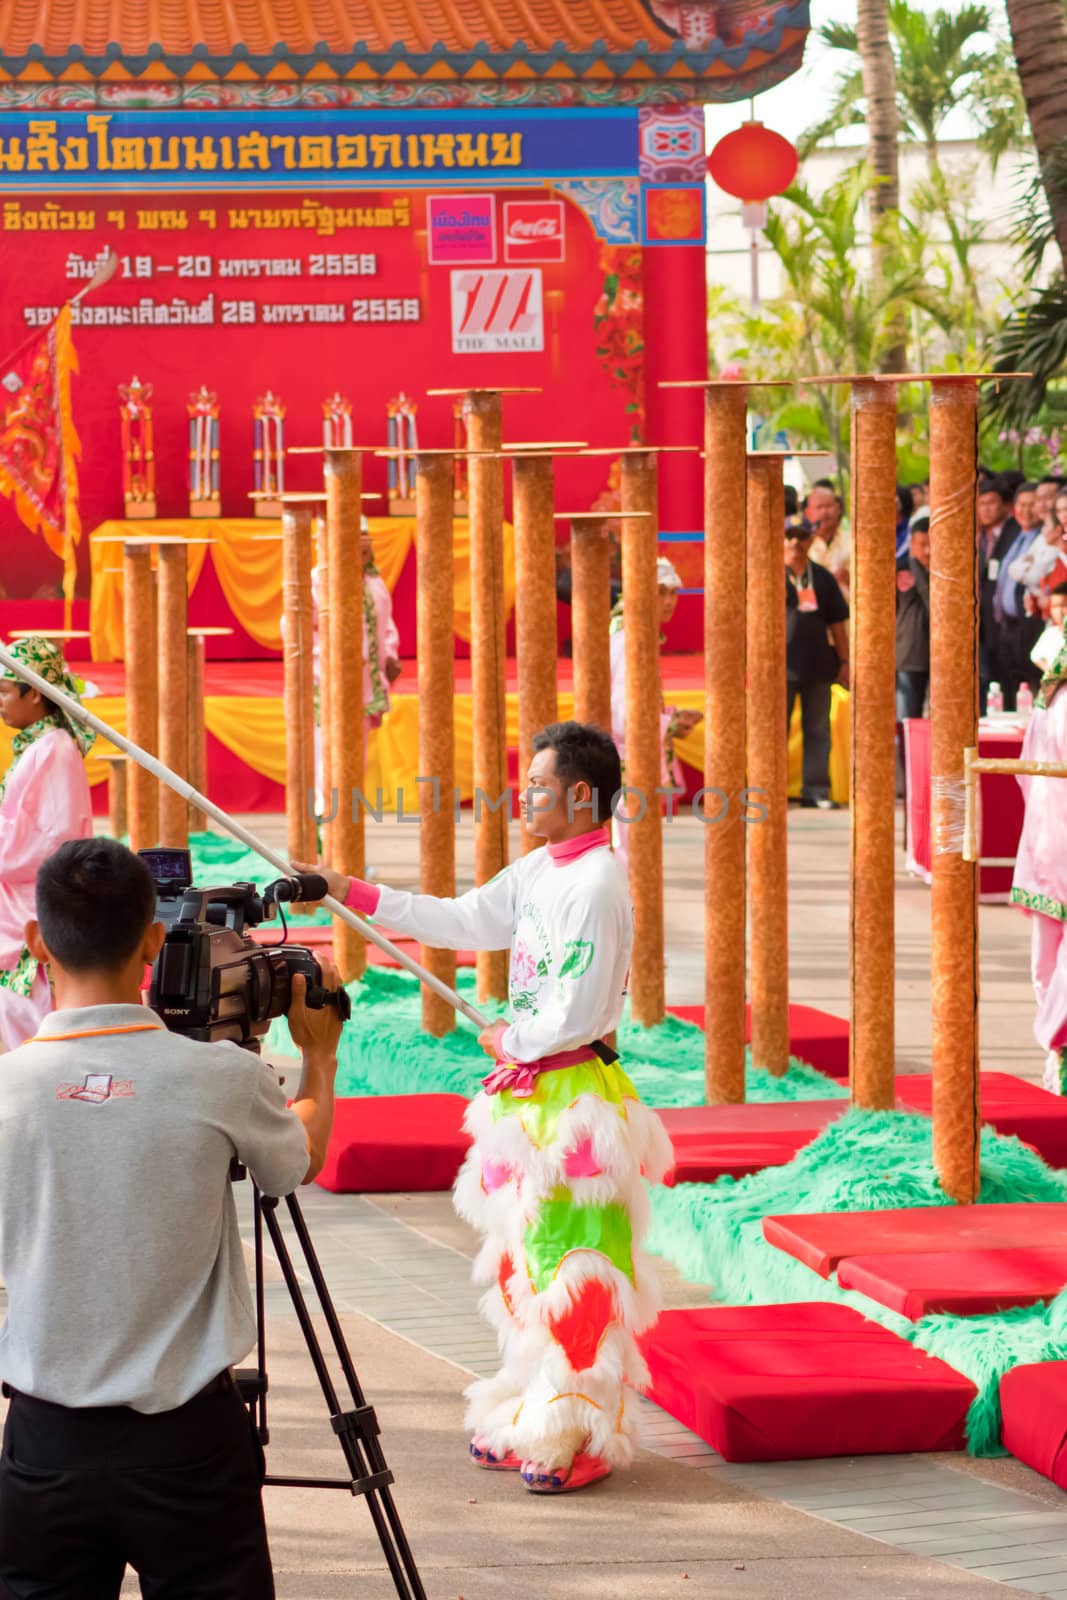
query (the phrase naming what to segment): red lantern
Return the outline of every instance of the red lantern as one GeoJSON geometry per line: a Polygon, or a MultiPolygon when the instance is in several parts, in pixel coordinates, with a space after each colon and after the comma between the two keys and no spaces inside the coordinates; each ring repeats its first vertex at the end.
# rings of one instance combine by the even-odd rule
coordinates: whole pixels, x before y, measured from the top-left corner
{"type": "Polygon", "coordinates": [[[707,169],[714,182],[728,194],[747,202],[761,202],[781,193],[789,187],[798,172],[798,155],[796,149],[787,139],[756,121],[749,121],[720,140],[707,158],[707,169]]]}

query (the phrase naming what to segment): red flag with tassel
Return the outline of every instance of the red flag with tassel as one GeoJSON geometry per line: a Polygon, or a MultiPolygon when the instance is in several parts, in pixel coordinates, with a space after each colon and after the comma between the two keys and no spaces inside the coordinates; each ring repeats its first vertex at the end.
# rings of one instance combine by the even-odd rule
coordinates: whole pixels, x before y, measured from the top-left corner
{"type": "Polygon", "coordinates": [[[13,500],[18,516],[33,531],[41,533],[52,552],[63,562],[62,590],[65,602],[65,625],[69,628],[76,581],[76,546],[81,536],[77,463],[82,451],[74,423],[71,401],[71,376],[79,370],[72,337],[72,305],[112,276],[118,260],[109,254],[87,287],[62,309],[49,328],[33,334],[15,353],[0,362],[0,494],[13,500]]]}

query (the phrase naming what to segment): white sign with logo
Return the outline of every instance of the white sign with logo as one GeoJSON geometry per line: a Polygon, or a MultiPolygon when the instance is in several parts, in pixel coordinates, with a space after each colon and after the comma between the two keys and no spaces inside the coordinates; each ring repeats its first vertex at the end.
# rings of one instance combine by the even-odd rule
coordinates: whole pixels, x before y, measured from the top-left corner
{"type": "Polygon", "coordinates": [[[538,268],[504,270],[452,270],[451,277],[452,348],[454,353],[511,352],[538,352],[544,349],[544,328],[542,271],[538,268]]]}

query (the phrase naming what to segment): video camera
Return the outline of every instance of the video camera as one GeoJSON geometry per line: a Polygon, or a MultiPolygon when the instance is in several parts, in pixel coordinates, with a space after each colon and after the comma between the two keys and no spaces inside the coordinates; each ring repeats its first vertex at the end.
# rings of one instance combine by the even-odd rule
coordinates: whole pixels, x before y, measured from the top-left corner
{"type": "Polygon", "coordinates": [[[322,971],[310,948],[286,942],[286,931],[276,945],[261,945],[246,936],[245,931],[277,916],[282,901],[317,901],[327,893],[326,879],[316,874],[299,875],[269,883],[261,896],[249,881],[203,889],[192,887],[191,853],[186,849],[158,848],[139,851],[149,870],[157,890],[157,919],[165,924],[166,938],[152,969],[149,1003],[170,1030],[204,1042],[230,1041],[256,1051],[272,1020],[290,1011],[292,976],[302,972],[307,982],[305,1004],[312,1009],[335,1004],[343,1021],[352,1014],[346,990],[328,991],[322,986],[322,971]]]}

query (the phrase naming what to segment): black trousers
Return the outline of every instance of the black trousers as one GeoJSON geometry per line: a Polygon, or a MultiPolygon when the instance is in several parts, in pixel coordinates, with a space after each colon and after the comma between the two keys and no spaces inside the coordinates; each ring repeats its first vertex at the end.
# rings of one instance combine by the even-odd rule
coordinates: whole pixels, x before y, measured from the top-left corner
{"type": "Polygon", "coordinates": [[[788,682],[787,687],[787,701],[786,718],[788,729],[796,699],[800,698],[803,741],[802,799],[813,801],[830,797],[829,763],[831,746],[830,720],[831,682],[803,683],[788,682]]]}
{"type": "Polygon", "coordinates": [[[146,1416],[124,1407],[68,1409],[18,1394],[12,1395],[0,1459],[0,1600],[116,1600],[127,1564],[138,1572],[143,1600],[273,1600],[274,1588],[262,1506],[263,1454],[239,1395],[232,1387],[194,1399],[173,1411],[146,1416]]]}
{"type": "Polygon", "coordinates": [[[926,699],[930,676],[929,671],[905,670],[898,670],[896,676],[897,720],[918,719],[922,717],[926,699]]]}

